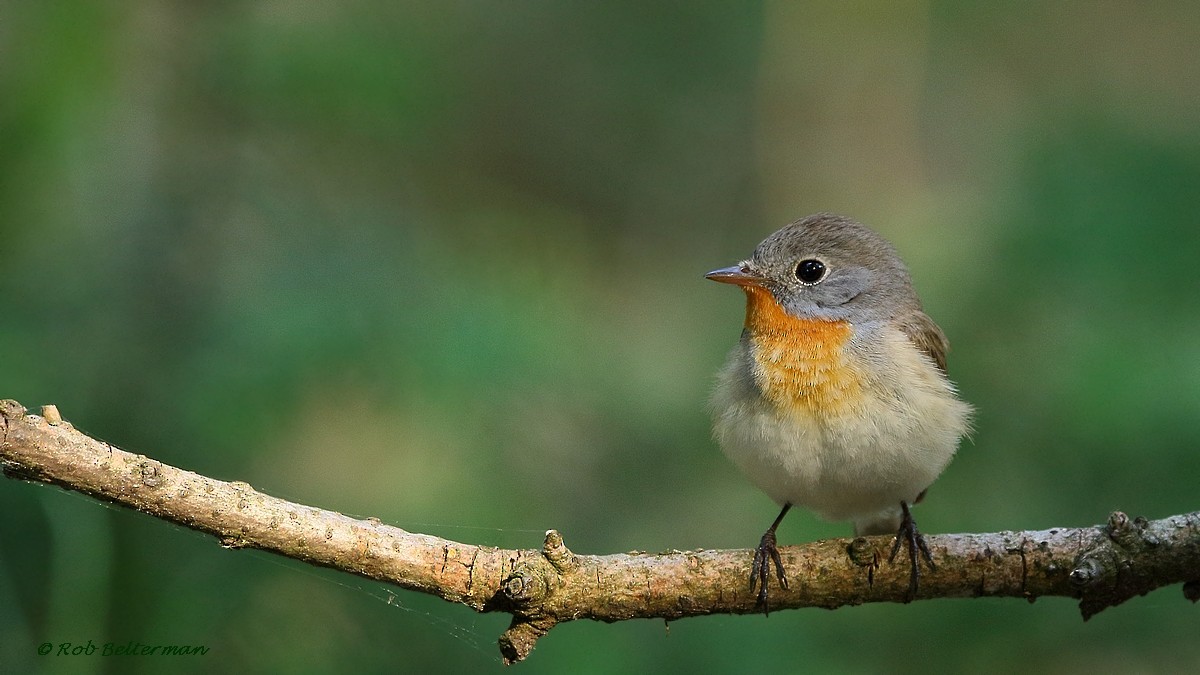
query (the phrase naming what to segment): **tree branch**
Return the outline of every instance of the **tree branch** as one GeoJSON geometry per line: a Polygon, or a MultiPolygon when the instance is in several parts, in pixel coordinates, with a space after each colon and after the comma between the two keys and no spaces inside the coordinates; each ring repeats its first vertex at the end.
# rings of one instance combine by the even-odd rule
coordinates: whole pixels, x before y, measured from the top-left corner
{"type": "MultiPolygon", "coordinates": [[[[750,550],[700,550],[594,556],[571,553],[558,532],[548,531],[541,549],[508,550],[454,542],[275,498],[257,491],[245,483],[219,481],[123,451],[78,432],[49,405],[33,416],[15,401],[0,401],[0,465],[7,477],[54,484],[216,536],[223,547],[255,548],[430,594],[485,612],[509,612],[514,620],[498,642],[506,662],[521,661],[556,623],[585,618],[609,622],[635,618],[675,619],[708,614],[757,612],[754,595],[748,591],[750,550]]],[[[923,574],[917,599],[994,596],[1021,597],[1063,596],[1079,599],[1083,618],[1159,587],[1182,582],[1186,599],[1200,600],[1200,511],[1147,522],[1115,511],[1103,526],[1035,531],[926,536],[939,567],[923,574]]],[[[771,608],[826,607],[904,601],[908,587],[908,565],[880,563],[891,537],[826,540],[779,549],[793,583],[788,590],[772,587],[771,608]]]]}

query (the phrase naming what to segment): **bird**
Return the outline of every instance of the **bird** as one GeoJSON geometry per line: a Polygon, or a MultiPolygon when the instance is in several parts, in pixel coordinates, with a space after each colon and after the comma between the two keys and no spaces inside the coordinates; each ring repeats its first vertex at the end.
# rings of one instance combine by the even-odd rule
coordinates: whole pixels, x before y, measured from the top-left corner
{"type": "Polygon", "coordinates": [[[750,593],[758,586],[756,604],[769,614],[768,587],[772,563],[781,588],[789,588],[778,548],[776,530],[792,506],[804,507],[826,521],[852,523],[856,536],[895,534],[888,563],[893,563],[902,542],[906,545],[911,569],[905,602],[915,598],[919,585],[921,556],[932,570],[937,566],[910,511],[955,455],[961,439],[970,432],[973,407],[961,400],[946,371],[947,337],[923,309],[906,267],[893,246],[870,228],[846,216],[821,212],[795,221],[765,238],[746,261],[705,274],[711,280],[741,287],[747,299],[742,333],[717,375],[710,402],[714,438],[726,456],[782,509],[755,547],[750,576],[750,593]]]}

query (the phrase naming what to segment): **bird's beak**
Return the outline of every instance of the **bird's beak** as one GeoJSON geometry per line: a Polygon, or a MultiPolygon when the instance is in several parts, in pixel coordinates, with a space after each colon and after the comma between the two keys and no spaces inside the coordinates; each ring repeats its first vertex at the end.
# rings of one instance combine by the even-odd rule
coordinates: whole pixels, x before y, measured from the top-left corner
{"type": "Polygon", "coordinates": [[[723,283],[727,283],[742,286],[761,286],[766,282],[765,278],[752,271],[745,263],[715,270],[706,274],[704,278],[723,283]]]}

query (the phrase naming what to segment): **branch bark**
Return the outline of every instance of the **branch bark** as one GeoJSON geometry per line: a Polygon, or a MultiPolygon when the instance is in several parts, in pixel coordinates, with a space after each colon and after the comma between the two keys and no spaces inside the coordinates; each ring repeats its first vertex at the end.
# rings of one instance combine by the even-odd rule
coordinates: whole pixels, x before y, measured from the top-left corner
{"type": "MultiPolygon", "coordinates": [[[[559,532],[549,530],[540,549],[509,550],[456,542],[271,497],[245,483],[216,480],[117,449],[76,430],[50,405],[34,416],[13,400],[0,401],[0,465],[7,477],[53,484],[216,536],[223,547],[255,548],[426,593],[485,612],[511,613],[513,621],[498,643],[508,664],[526,658],[539,638],[560,623],[581,618],[612,622],[635,618],[673,619],[719,613],[743,614],[760,611],[748,589],[750,550],[703,550],[580,556],[568,550],[559,532]]],[[[1200,511],[1151,521],[1114,512],[1103,526],[982,534],[933,535],[925,537],[939,566],[924,573],[917,598],[1004,596],[1034,600],[1045,595],[1078,598],[1083,618],[1162,586],[1183,582],[1184,596],[1195,603],[1200,597],[1200,511]]],[[[904,602],[908,588],[908,564],[880,562],[891,543],[890,536],[818,541],[779,549],[792,582],[789,589],[772,588],[771,609],[854,605],[870,602],[904,602]]]]}

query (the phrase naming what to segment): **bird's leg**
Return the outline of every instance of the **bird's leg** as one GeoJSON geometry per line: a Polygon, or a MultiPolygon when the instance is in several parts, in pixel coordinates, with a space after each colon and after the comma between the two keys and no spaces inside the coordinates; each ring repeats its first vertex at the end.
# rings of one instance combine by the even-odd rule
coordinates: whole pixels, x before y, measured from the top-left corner
{"type": "Polygon", "coordinates": [[[755,553],[750,576],[750,591],[754,591],[756,584],[759,588],[756,605],[764,608],[764,614],[769,614],[769,607],[767,602],[770,567],[773,562],[781,588],[787,589],[788,585],[784,572],[781,557],[777,547],[776,530],[784,517],[791,507],[791,503],[785,503],[780,513],[762,537],[755,553]]]}
{"type": "Polygon", "coordinates": [[[909,505],[901,500],[902,518],[889,559],[889,563],[893,562],[898,552],[902,541],[906,543],[908,550],[911,568],[909,588],[906,597],[906,602],[910,602],[915,598],[919,583],[920,573],[918,554],[924,558],[931,570],[936,570],[929,548],[911,515],[909,505]]]}

